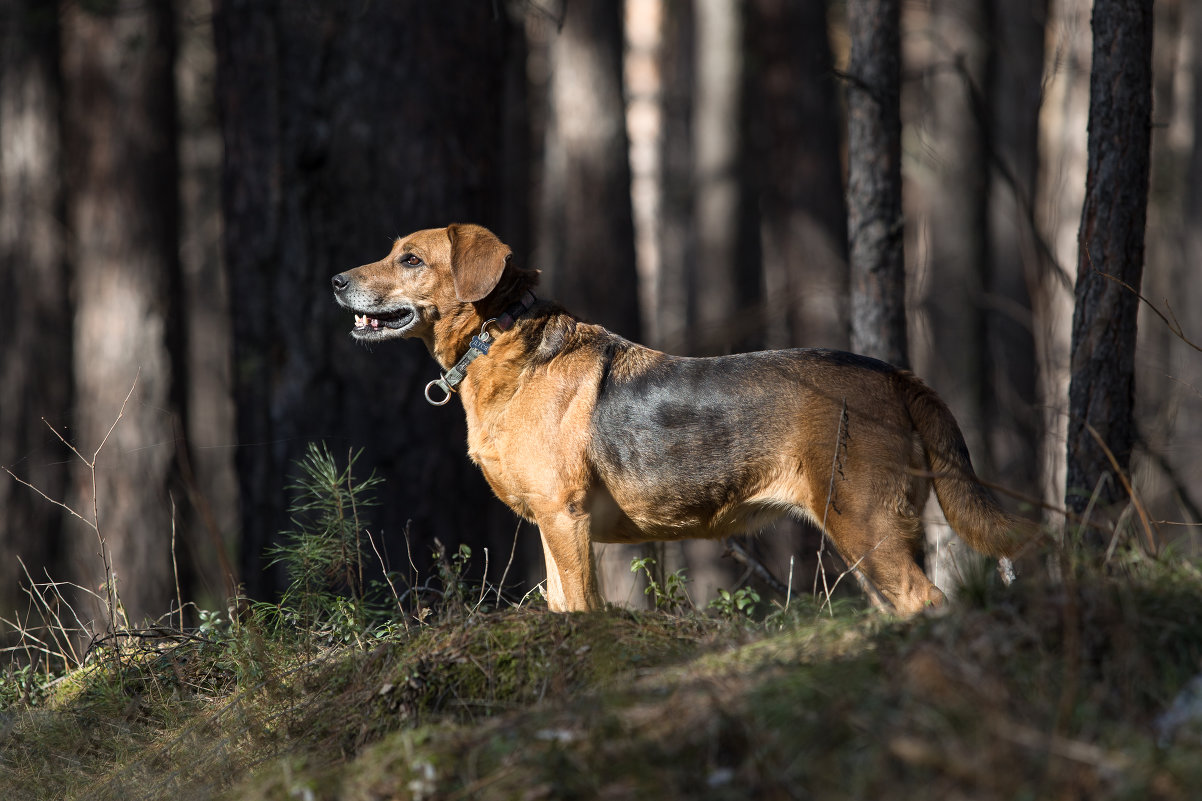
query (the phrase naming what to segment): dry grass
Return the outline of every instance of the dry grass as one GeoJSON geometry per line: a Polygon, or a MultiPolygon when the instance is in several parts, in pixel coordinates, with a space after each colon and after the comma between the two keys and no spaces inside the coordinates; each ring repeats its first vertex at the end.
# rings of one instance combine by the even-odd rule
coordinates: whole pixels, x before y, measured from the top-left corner
{"type": "Polygon", "coordinates": [[[39,704],[15,702],[0,713],[0,776],[10,798],[353,799],[414,798],[910,798],[918,791],[935,798],[1188,798],[1202,782],[1202,724],[1162,733],[1155,722],[1202,665],[1202,575],[1195,564],[1131,555],[1107,574],[1076,567],[1071,581],[1025,580],[1006,590],[983,578],[962,604],[943,616],[898,623],[853,605],[836,606],[834,616],[804,602],[758,623],[665,613],[558,615],[534,608],[443,615],[437,625],[381,634],[370,647],[336,646],[270,633],[252,620],[200,640],[166,640],[123,663],[111,661],[74,673],[39,704]]]}

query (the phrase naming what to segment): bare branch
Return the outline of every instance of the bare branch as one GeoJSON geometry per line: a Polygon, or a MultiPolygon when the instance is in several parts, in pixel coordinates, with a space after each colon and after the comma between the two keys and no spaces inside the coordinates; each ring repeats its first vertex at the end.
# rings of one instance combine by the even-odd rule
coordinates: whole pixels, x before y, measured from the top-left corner
{"type": "Polygon", "coordinates": [[[1140,518],[1146,538],[1146,544],[1150,555],[1155,556],[1158,552],[1158,540],[1153,530],[1153,523],[1143,503],[1134,490],[1129,480],[1119,465],[1117,458],[1094,427],[1086,421],[1085,427],[1105,454],[1119,480],[1128,494],[1140,518]]]}
{"type": "Polygon", "coordinates": [[[48,422],[44,416],[41,420],[67,448],[68,447],[86,466],[91,464],[74,445],[70,442],[52,425],[48,422]]]}
{"type": "Polygon", "coordinates": [[[2,469],[16,481],[32,490],[51,503],[60,507],[92,528],[96,528],[95,524],[85,518],[69,506],[63,502],[52,498],[33,484],[21,478],[12,472],[7,466],[2,469]]]}
{"type": "Polygon", "coordinates": [[[745,566],[761,581],[775,591],[782,595],[787,595],[791,594],[790,588],[773,575],[763,564],[733,539],[726,541],[723,556],[730,556],[745,566]]]}
{"type": "Polygon", "coordinates": [[[1161,312],[1154,304],[1128,283],[1113,275],[1101,271],[1092,265],[1092,259],[1090,259],[1090,266],[1094,273],[1099,276],[1115,282],[1134,295],[1162,320],[1172,333],[1180,339],[1187,345],[1197,351],[1202,352],[1202,347],[1185,336],[1183,329],[1169,303],[1168,299],[1165,300],[1165,305],[1168,310],[1168,316],[1161,312]]]}
{"type": "Polygon", "coordinates": [[[119,413],[102,440],[99,446],[95,450],[91,464],[94,467],[96,459],[123,416],[127,405],[135,389],[140,376],[141,368],[139,367],[131,386],[120,408],[119,413]]]}
{"type": "Polygon", "coordinates": [[[509,571],[514,559],[518,537],[520,530],[522,520],[520,517],[515,528],[514,537],[508,561],[504,569],[499,583],[496,589],[496,602],[497,608],[500,608],[501,598],[501,594],[509,571]]]}
{"type": "Polygon", "coordinates": [[[385,579],[396,601],[398,610],[401,615],[401,620],[407,633],[410,627],[402,607],[401,599],[392,580],[387,567],[381,553],[377,547],[373,537],[368,529],[364,529],[370,544],[378,559],[385,579]]]}
{"type": "Polygon", "coordinates": [[[55,642],[56,647],[60,648],[60,656],[65,657],[66,651],[63,650],[63,645],[58,635],[59,630],[65,635],[66,647],[69,651],[76,664],[79,664],[79,659],[71,642],[70,636],[62,625],[61,620],[56,612],[41,594],[39,586],[33,579],[27,567],[19,555],[17,560],[30,583],[28,593],[32,599],[38,601],[49,618],[54,620],[56,626],[48,627],[49,631],[55,642]]]}

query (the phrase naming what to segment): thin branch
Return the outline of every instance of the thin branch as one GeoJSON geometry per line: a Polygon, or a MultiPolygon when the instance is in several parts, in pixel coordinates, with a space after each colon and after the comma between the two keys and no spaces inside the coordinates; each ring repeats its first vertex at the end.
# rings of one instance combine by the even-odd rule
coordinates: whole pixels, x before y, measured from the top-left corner
{"type": "MultiPolygon", "coordinates": [[[[410,525],[411,521],[407,521],[403,532],[408,560],[412,573],[411,586],[416,585],[419,574],[412,556],[410,537],[410,525]]],[[[422,605],[420,593],[414,593],[414,597],[416,601],[417,612],[416,619],[419,624],[423,624],[427,614],[422,605]]]]}
{"type": "MultiPolygon", "coordinates": [[[[51,608],[49,604],[42,595],[38,585],[33,579],[27,567],[21,557],[17,556],[17,560],[30,583],[30,587],[27,592],[32,600],[37,600],[56,625],[49,627],[49,632],[54,639],[56,645],[60,650],[60,655],[66,664],[66,653],[63,649],[63,645],[58,636],[58,631],[62,632],[65,636],[66,647],[75,663],[79,665],[79,658],[71,641],[70,636],[63,625],[57,612],[51,608]]],[[[57,592],[56,586],[54,591],[61,597],[57,592]]]]}
{"type": "Polygon", "coordinates": [[[732,539],[726,540],[723,556],[729,556],[742,564],[763,583],[779,594],[787,596],[791,594],[790,588],[778,579],[757,559],[753,556],[740,544],[732,539]]]}
{"type": "Polygon", "coordinates": [[[16,481],[32,490],[49,502],[60,507],[90,527],[95,529],[95,524],[85,518],[65,503],[56,499],[52,498],[33,484],[21,478],[12,472],[7,466],[2,469],[16,481]]]}
{"type": "Polygon", "coordinates": [[[357,596],[358,603],[362,603],[362,596],[364,591],[363,566],[361,543],[361,531],[355,496],[355,488],[352,481],[352,471],[355,458],[353,448],[348,448],[348,458],[346,474],[346,484],[352,512],[352,522],[355,534],[355,557],[358,575],[357,596]]]}
{"type": "Polygon", "coordinates": [[[90,463],[74,445],[70,442],[52,425],[48,422],[44,416],[41,420],[63,444],[67,447],[86,465],[90,465],[90,463]]]}
{"type": "Polygon", "coordinates": [[[1085,422],[1085,427],[1103,451],[1131,500],[1140,518],[1146,538],[1146,543],[1150,555],[1154,556],[1159,552],[1158,540],[1153,530],[1151,519],[1143,503],[1134,490],[1128,478],[1119,465],[1117,458],[1098,432],[1090,423],[1085,422]]]}
{"type": "Polygon", "coordinates": [[[1114,282],[1133,294],[1164,322],[1171,332],[1187,345],[1198,352],[1202,352],[1202,347],[1185,336],[1183,329],[1169,303],[1168,299],[1165,300],[1165,305],[1168,310],[1169,317],[1161,312],[1154,304],[1128,283],[1113,275],[1101,271],[1092,265],[1092,259],[1090,259],[1091,270],[1097,275],[1114,282]]]}
{"type": "Polygon", "coordinates": [[[500,609],[501,599],[501,595],[508,573],[513,562],[516,550],[516,546],[520,530],[522,519],[519,517],[515,530],[511,550],[508,561],[503,571],[500,581],[496,589],[496,606],[500,609]]]}
{"type": "Polygon", "coordinates": [[[96,460],[99,454],[105,445],[118,424],[123,417],[127,404],[135,390],[140,375],[141,369],[139,366],[130,388],[120,408],[117,416],[94,453],[90,466],[94,469],[96,460]]]}
{"type": "Polygon", "coordinates": [[[480,595],[477,603],[471,611],[474,615],[483,603],[488,588],[487,579],[489,564],[489,549],[485,546],[483,549],[485,559],[484,572],[484,577],[482,578],[480,595]]]}
{"type": "Polygon", "coordinates": [[[824,592],[829,601],[832,588],[827,582],[823,555],[828,537],[827,530],[827,522],[829,511],[832,506],[836,488],[836,476],[842,472],[839,466],[839,459],[840,453],[845,447],[844,439],[848,420],[846,397],[843,397],[841,407],[841,412],[837,428],[835,446],[833,454],[828,487],[828,493],[825,503],[823,516],[820,527],[821,531],[820,545],[817,554],[817,565],[815,577],[815,592],[819,576],[821,576],[824,592]]]}
{"type": "Polygon", "coordinates": [[[392,580],[387,567],[380,551],[377,547],[373,537],[368,529],[364,529],[370,544],[380,564],[385,579],[397,603],[398,610],[401,615],[401,619],[406,631],[406,633],[409,629],[409,625],[401,603],[401,599],[392,580]]]}
{"type": "MultiPolygon", "coordinates": [[[[1176,469],[1165,455],[1158,450],[1153,449],[1141,430],[1137,435],[1137,441],[1145,453],[1156,465],[1173,486],[1179,502],[1195,523],[1167,523],[1173,525],[1195,525],[1202,524],[1202,509],[1199,505],[1191,496],[1188,489],[1177,474],[1176,469]]],[[[1166,521],[1157,521],[1158,525],[1166,524],[1166,521]]]]}
{"type": "MultiPolygon", "coordinates": [[[[836,579],[830,590],[832,594],[844,577],[851,573],[865,591],[873,605],[883,611],[888,611],[893,608],[880,592],[878,588],[861,573],[859,566],[862,562],[893,535],[887,535],[879,540],[875,545],[853,563],[848,566],[836,579]]],[[[825,604],[833,615],[832,598],[828,592],[825,604]]]]}
{"type": "Polygon", "coordinates": [[[184,609],[181,592],[176,554],[176,507],[173,493],[169,493],[169,497],[171,508],[171,534],[170,549],[176,594],[176,601],[179,613],[179,628],[182,633],[184,627],[184,609]]]}

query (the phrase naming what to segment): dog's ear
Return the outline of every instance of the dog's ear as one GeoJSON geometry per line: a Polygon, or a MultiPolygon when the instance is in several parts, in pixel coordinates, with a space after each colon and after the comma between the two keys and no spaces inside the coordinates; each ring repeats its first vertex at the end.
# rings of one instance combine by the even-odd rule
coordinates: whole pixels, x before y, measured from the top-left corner
{"type": "Polygon", "coordinates": [[[454,286],[458,299],[465,302],[479,301],[488,295],[496,286],[512,253],[511,249],[497,238],[492,232],[482,226],[471,224],[453,224],[446,228],[451,247],[451,267],[454,286]]]}

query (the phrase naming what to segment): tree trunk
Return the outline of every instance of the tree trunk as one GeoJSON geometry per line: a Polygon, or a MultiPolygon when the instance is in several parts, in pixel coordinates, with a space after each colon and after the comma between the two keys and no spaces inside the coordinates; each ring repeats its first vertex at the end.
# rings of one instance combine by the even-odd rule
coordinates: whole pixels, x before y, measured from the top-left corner
{"type": "MultiPolygon", "coordinates": [[[[505,159],[508,58],[521,58],[507,18],[495,16],[492,3],[443,4],[420,1],[360,4],[221,1],[214,9],[219,89],[226,156],[224,176],[225,256],[232,293],[243,532],[242,576],[251,595],[266,595],[279,588],[280,576],[266,569],[263,549],[289,526],[285,488],[308,441],[324,440],[342,458],[349,449],[366,448],[357,470],[379,472],[386,480],[380,505],[370,516],[396,568],[406,565],[404,533],[411,530],[413,555],[421,568],[436,536],[452,551],[460,543],[491,551],[491,567],[499,577],[512,541],[515,519],[495,499],[464,452],[465,426],[458,404],[438,409],[427,405],[421,390],[439,369],[417,343],[398,343],[369,352],[346,336],[352,320],[334,304],[329,288],[330,274],[382,257],[394,237],[421,228],[471,221],[491,226],[504,240],[524,197],[512,195],[505,159]]],[[[526,555],[539,552],[531,540],[509,576],[520,578],[526,555]]]]}
{"type": "Polygon", "coordinates": [[[604,325],[633,340],[640,336],[638,286],[630,190],[631,180],[622,83],[622,33],[621,4],[605,2],[565,3],[561,28],[550,44],[550,74],[538,266],[545,271],[549,295],[580,316],[604,325]]]}
{"type": "Polygon", "coordinates": [[[995,37],[986,87],[992,152],[987,249],[992,266],[987,282],[986,327],[989,367],[986,376],[984,415],[995,476],[1003,477],[1010,487],[1033,499],[1041,499],[1043,485],[1040,455],[1043,427],[1039,411],[1039,376],[1033,296],[1039,292],[1041,269],[1033,213],[1039,167],[1038,130],[1042,93],[1047,0],[1027,0],[1004,4],[995,0],[990,3],[995,37]]]}
{"type": "MultiPolygon", "coordinates": [[[[1190,240],[1199,229],[1196,216],[1197,174],[1190,171],[1191,149],[1198,145],[1199,133],[1192,123],[1193,97],[1200,54],[1194,32],[1197,3],[1179,0],[1155,2],[1152,64],[1154,127],[1152,138],[1150,176],[1142,294],[1163,312],[1166,301],[1179,317],[1187,336],[1202,340],[1202,320],[1196,312],[1202,308],[1202,293],[1198,293],[1198,258],[1190,240]]],[[[1137,456],[1132,468],[1138,479],[1141,500],[1155,518],[1202,522],[1197,487],[1202,486],[1202,462],[1195,458],[1201,430],[1197,426],[1197,388],[1202,380],[1202,357],[1157,317],[1152,305],[1142,304],[1137,322],[1139,356],[1136,363],[1137,456]]]]}
{"type": "MultiPolygon", "coordinates": [[[[1184,334],[1195,344],[1202,344],[1202,323],[1196,310],[1202,309],[1202,281],[1197,280],[1198,265],[1202,263],[1202,5],[1190,4],[1184,9],[1188,34],[1193,44],[1192,76],[1193,80],[1191,126],[1193,137],[1184,184],[1186,191],[1183,222],[1182,277],[1188,274],[1191,280],[1183,280],[1178,286],[1183,295],[1172,306],[1179,311],[1186,309],[1195,310],[1192,324],[1184,334]]],[[[1175,391],[1182,400],[1175,430],[1176,446],[1170,454],[1183,484],[1193,491],[1194,523],[1202,523],[1202,516],[1197,515],[1198,495],[1202,493],[1202,465],[1196,445],[1202,438],[1202,405],[1196,402],[1198,397],[1194,388],[1202,387],[1202,356],[1183,342],[1178,342],[1175,364],[1181,366],[1173,373],[1178,382],[1175,391]]]]}
{"type": "Polygon", "coordinates": [[[1041,167],[1038,180],[1037,216],[1043,241],[1048,244],[1038,291],[1035,295],[1037,348],[1040,355],[1042,423],[1046,432],[1041,460],[1045,488],[1043,500],[1059,508],[1065,496],[1064,471],[1071,330],[1073,279],[1070,268],[1077,258],[1077,241],[1086,183],[1091,48],[1087,35],[1091,0],[1059,0],[1050,4],[1046,22],[1047,60],[1041,84],[1040,143],[1041,167]]]}
{"type": "MultiPolygon", "coordinates": [[[[542,185],[539,263],[548,279],[548,294],[575,313],[637,341],[642,335],[628,140],[623,82],[623,35],[622,4],[591,1],[563,3],[561,28],[552,37],[548,48],[550,80],[547,92],[547,122],[544,139],[545,169],[542,185]]],[[[639,598],[632,590],[631,559],[655,547],[611,544],[595,548],[602,591],[613,601],[639,598]]],[[[653,555],[661,568],[663,561],[661,549],[653,555]]]]}
{"type": "MultiPolygon", "coordinates": [[[[847,217],[843,194],[840,118],[825,3],[784,0],[754,0],[746,5],[747,28],[745,34],[748,97],[747,136],[753,187],[757,190],[762,244],[764,345],[769,348],[819,346],[846,349],[848,345],[847,217]]],[[[821,532],[807,521],[784,519],[774,525],[771,537],[751,537],[742,545],[783,581],[793,569],[795,590],[808,589],[818,566],[821,532]]]]}
{"type": "Polygon", "coordinates": [[[745,154],[745,135],[744,4],[730,0],[701,0],[694,5],[695,51],[692,144],[696,256],[692,263],[690,292],[692,313],[687,351],[707,355],[753,349],[762,345],[764,327],[758,221],[750,191],[745,154]]]}
{"type": "Polygon", "coordinates": [[[1093,60],[1091,80],[1086,197],[1081,219],[1072,336],[1066,483],[1066,507],[1075,512],[1083,512],[1095,490],[1103,508],[1122,500],[1126,494],[1112,467],[1111,458],[1124,473],[1128,470],[1135,435],[1133,412],[1137,295],[1141,284],[1149,166],[1151,101],[1152,0],[1096,0],[1093,13],[1093,60]]]}
{"type": "Polygon", "coordinates": [[[848,225],[851,296],[850,343],[852,350],[904,367],[908,365],[906,325],[900,159],[900,51],[899,40],[900,6],[898,0],[850,0],[847,9],[851,44],[847,86],[848,124],[848,225]]]}
{"type": "Polygon", "coordinates": [[[915,356],[916,365],[954,410],[978,471],[992,464],[985,435],[986,375],[989,363],[986,345],[986,288],[992,268],[986,240],[990,181],[988,158],[992,128],[981,93],[985,85],[989,50],[986,0],[932,0],[931,11],[932,52],[926,74],[925,95],[930,105],[924,153],[931,154],[923,173],[931,178],[924,195],[928,224],[923,238],[928,244],[929,274],[925,277],[923,302],[932,345],[929,364],[915,356]]]}
{"type": "Polygon", "coordinates": [[[180,512],[187,511],[186,535],[179,545],[188,552],[192,575],[180,577],[193,590],[184,594],[205,609],[222,609],[233,588],[232,557],[237,548],[238,516],[237,476],[234,464],[236,449],[229,447],[236,439],[233,393],[230,293],[221,256],[221,132],[217,118],[211,0],[176,0],[179,53],[176,62],[180,132],[181,259],[183,316],[187,330],[186,375],[181,376],[187,391],[187,450],[181,454],[181,475],[189,504],[180,504],[180,512]]]}
{"type": "Polygon", "coordinates": [[[767,345],[771,347],[816,346],[847,347],[847,220],[840,157],[840,133],[825,3],[782,0],[755,0],[747,5],[749,60],[757,66],[750,77],[752,152],[761,213],[767,345]]]}
{"type": "MultiPolygon", "coordinates": [[[[8,0],[0,5],[0,17],[5,21],[0,34],[0,281],[5,287],[0,307],[0,464],[56,499],[64,499],[68,473],[60,443],[41,421],[42,417],[61,429],[68,424],[72,381],[71,336],[62,205],[57,9],[38,0],[8,0]]],[[[0,473],[0,616],[8,617],[20,600],[20,583],[26,582],[16,556],[20,555],[37,579],[44,580],[43,566],[58,578],[67,578],[54,564],[60,541],[61,519],[60,509],[0,473]]]]}
{"type": "Polygon", "coordinates": [[[690,289],[692,267],[695,263],[697,241],[693,202],[693,127],[695,76],[695,12],[691,3],[665,2],[660,66],[661,78],[662,135],[661,140],[660,216],[658,232],[659,266],[657,282],[655,321],[647,321],[656,334],[650,344],[675,353],[687,353],[691,323],[695,315],[690,289]]]}
{"type": "MultiPolygon", "coordinates": [[[[169,495],[181,409],[176,359],[181,351],[178,297],[177,177],[173,69],[174,45],[172,5],[165,3],[123,3],[109,12],[70,2],[62,11],[69,226],[72,233],[75,301],[74,368],[77,396],[73,442],[88,457],[103,441],[136,377],[135,393],[98,459],[96,501],[123,602],[132,622],[167,611],[173,594],[170,545],[173,522],[169,495]]],[[[104,580],[95,534],[74,525],[72,546],[83,586],[95,589],[104,580]]],[[[89,471],[76,464],[74,507],[91,516],[93,493],[89,471]]]]}
{"type": "MultiPolygon", "coordinates": [[[[955,413],[977,470],[988,477],[993,475],[986,424],[986,388],[990,362],[986,338],[986,293],[993,267],[988,246],[988,218],[990,185],[989,157],[993,127],[982,94],[990,61],[988,0],[933,0],[930,5],[930,56],[926,65],[923,98],[929,108],[923,152],[930,157],[917,172],[931,181],[920,194],[924,220],[922,240],[928,247],[924,274],[915,282],[924,288],[920,321],[927,322],[914,353],[915,368],[938,390],[955,413]]],[[[925,568],[932,581],[950,594],[975,554],[961,547],[942,511],[929,506],[926,522],[925,568]]]]}

